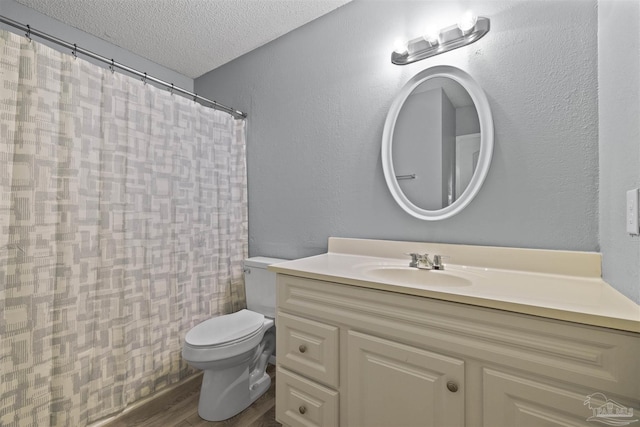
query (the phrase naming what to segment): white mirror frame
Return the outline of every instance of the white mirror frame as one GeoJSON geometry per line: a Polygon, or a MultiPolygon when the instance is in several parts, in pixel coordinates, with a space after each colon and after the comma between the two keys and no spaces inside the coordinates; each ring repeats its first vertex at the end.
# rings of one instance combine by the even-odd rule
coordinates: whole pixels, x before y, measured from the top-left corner
{"type": "Polygon", "coordinates": [[[391,106],[385,122],[382,141],[382,163],[385,179],[392,196],[402,209],[416,218],[432,221],[446,219],[462,211],[473,199],[479,191],[487,175],[491,161],[494,141],[494,134],[493,121],[490,106],[484,92],[478,83],[467,73],[455,67],[442,65],[426,69],[414,76],[399,92],[391,106]],[[416,87],[425,81],[437,77],[444,77],[456,81],[468,92],[474,103],[478,114],[481,136],[480,151],[476,169],[467,187],[460,196],[450,205],[438,210],[428,210],[418,207],[408,199],[400,187],[393,165],[392,148],[395,125],[399,114],[406,100],[416,87]]]}

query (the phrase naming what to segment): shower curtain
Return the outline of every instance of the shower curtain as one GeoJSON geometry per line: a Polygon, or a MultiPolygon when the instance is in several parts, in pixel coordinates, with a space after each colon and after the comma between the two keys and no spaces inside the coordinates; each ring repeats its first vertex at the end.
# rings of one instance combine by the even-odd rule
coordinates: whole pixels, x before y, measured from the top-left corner
{"type": "Polygon", "coordinates": [[[180,356],[184,336],[191,327],[209,317],[238,310],[245,304],[241,262],[247,256],[247,208],[244,122],[135,79],[99,67],[7,31],[0,32],[0,426],[83,426],[114,414],[130,404],[194,373],[180,356]]]}

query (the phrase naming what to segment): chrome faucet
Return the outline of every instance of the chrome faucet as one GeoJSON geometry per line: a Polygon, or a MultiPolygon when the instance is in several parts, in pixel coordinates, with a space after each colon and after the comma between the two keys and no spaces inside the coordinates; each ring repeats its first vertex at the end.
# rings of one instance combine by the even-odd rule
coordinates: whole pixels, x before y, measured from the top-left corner
{"type": "Polygon", "coordinates": [[[407,255],[411,256],[411,261],[408,266],[410,267],[429,270],[433,268],[433,263],[429,257],[429,254],[410,253],[407,255]]]}
{"type": "Polygon", "coordinates": [[[407,255],[411,256],[411,260],[408,267],[423,269],[428,270],[444,270],[444,265],[442,262],[442,258],[446,258],[441,255],[433,255],[433,262],[430,258],[428,254],[408,253],[407,255]]]}

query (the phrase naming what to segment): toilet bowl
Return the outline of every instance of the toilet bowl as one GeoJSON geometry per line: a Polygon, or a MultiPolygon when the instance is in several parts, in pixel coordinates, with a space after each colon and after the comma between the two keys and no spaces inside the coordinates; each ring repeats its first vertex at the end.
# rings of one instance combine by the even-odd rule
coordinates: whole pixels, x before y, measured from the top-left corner
{"type": "Polygon", "coordinates": [[[266,371],[266,365],[275,347],[275,335],[271,329],[274,324],[274,320],[266,318],[261,314],[246,310],[210,319],[199,324],[188,332],[182,352],[183,358],[192,366],[204,371],[198,411],[201,418],[210,421],[219,421],[232,417],[246,408],[269,388],[271,380],[266,371]]]}
{"type": "Polygon", "coordinates": [[[270,376],[266,372],[266,366],[275,349],[275,274],[266,270],[267,265],[285,260],[261,257],[245,259],[245,283],[248,309],[209,319],[195,326],[186,334],[182,354],[184,360],[192,366],[204,372],[198,408],[199,417],[209,421],[221,421],[238,414],[269,389],[271,382],[270,376]]]}

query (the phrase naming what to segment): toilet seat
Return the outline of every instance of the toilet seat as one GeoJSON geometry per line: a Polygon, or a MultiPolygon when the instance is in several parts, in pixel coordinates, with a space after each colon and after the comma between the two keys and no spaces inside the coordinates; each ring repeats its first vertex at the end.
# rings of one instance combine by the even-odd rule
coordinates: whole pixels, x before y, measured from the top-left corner
{"type": "Polygon", "coordinates": [[[260,333],[263,327],[265,318],[264,315],[248,310],[244,309],[238,312],[217,317],[207,320],[197,325],[188,332],[185,338],[186,343],[190,346],[195,348],[204,347],[210,348],[229,345],[241,341],[250,339],[253,336],[260,333]]]}
{"type": "Polygon", "coordinates": [[[190,363],[210,362],[232,358],[251,351],[260,343],[266,331],[274,325],[274,320],[252,311],[244,309],[238,312],[221,316],[207,320],[197,325],[187,333],[182,352],[183,358],[190,363]]]}

